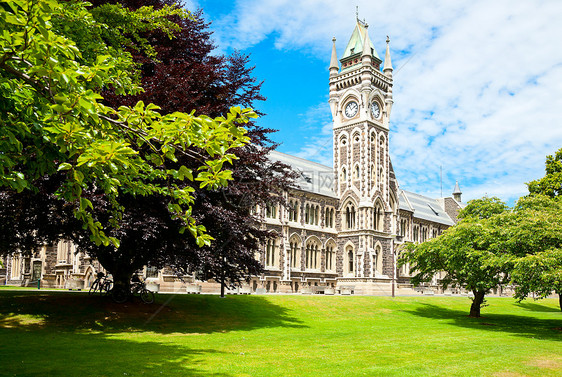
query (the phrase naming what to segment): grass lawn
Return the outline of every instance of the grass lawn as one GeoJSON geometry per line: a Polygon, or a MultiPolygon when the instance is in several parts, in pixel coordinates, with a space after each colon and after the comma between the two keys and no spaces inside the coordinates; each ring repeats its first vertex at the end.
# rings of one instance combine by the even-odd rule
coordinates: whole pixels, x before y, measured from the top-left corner
{"type": "Polygon", "coordinates": [[[189,376],[497,376],[507,377],[528,376],[562,376],[562,314],[558,309],[556,300],[516,303],[512,298],[490,298],[481,319],[467,318],[470,301],[465,297],[398,297],[308,296],[229,296],[225,299],[204,295],[159,295],[156,304],[146,305],[136,302],[120,306],[100,297],[91,297],[83,293],[33,291],[0,289],[0,375],[45,376],[51,375],[94,376],[184,375],[189,376]]]}

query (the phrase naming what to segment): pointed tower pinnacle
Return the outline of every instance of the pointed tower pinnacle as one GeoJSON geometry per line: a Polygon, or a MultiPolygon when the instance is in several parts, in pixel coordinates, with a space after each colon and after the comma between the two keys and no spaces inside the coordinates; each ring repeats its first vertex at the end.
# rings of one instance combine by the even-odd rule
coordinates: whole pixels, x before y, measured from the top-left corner
{"type": "Polygon", "coordinates": [[[329,69],[330,73],[330,77],[338,74],[339,68],[338,62],[335,41],[336,43],[336,39],[334,36],[332,40],[333,41],[333,45],[332,49],[331,60],[329,69]]]}
{"type": "Polygon", "coordinates": [[[364,29],[363,46],[362,57],[362,61],[363,65],[371,65],[372,60],[371,57],[373,53],[371,46],[372,44],[369,37],[368,28],[368,24],[365,24],[364,29]]]}
{"type": "Polygon", "coordinates": [[[391,77],[392,77],[392,71],[393,71],[390,54],[389,46],[390,40],[388,36],[387,35],[386,44],[386,50],[384,64],[383,71],[386,76],[391,77]]]}
{"type": "Polygon", "coordinates": [[[458,181],[456,181],[456,182],[453,193],[452,192],[453,197],[457,202],[461,202],[461,195],[462,193],[459,186],[458,181]]]}

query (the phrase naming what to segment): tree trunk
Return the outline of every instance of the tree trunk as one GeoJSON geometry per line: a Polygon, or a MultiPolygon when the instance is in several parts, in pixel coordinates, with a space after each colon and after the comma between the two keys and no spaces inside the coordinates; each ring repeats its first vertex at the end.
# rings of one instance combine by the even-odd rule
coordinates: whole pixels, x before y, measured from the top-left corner
{"type": "Polygon", "coordinates": [[[559,296],[559,305],[561,312],[562,310],[562,292],[557,292],[559,296]]]}
{"type": "Polygon", "coordinates": [[[481,306],[484,300],[485,292],[483,291],[474,291],[474,297],[472,301],[472,305],[471,305],[469,317],[473,317],[477,318],[480,317],[480,312],[481,306]]]}

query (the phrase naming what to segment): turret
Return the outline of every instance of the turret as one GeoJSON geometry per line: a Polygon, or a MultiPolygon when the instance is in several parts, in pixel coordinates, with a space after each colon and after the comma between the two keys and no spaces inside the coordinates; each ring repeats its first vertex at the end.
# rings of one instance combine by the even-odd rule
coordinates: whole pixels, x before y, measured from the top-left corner
{"type": "Polygon", "coordinates": [[[453,197],[457,202],[461,202],[461,195],[462,193],[459,186],[458,181],[456,181],[456,182],[453,193],[452,192],[453,197]]]}
{"type": "Polygon", "coordinates": [[[390,54],[389,45],[390,40],[388,36],[387,35],[386,44],[386,48],[384,64],[383,70],[384,74],[388,77],[392,77],[392,73],[393,71],[390,54]]]}

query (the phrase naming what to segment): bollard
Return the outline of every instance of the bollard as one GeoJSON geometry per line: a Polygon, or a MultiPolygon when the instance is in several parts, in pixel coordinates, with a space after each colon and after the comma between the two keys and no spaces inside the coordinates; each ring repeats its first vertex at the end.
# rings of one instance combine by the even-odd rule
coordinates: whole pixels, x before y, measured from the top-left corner
{"type": "Polygon", "coordinates": [[[39,291],[40,287],[40,279],[38,279],[37,284],[37,288],[39,291]]]}

